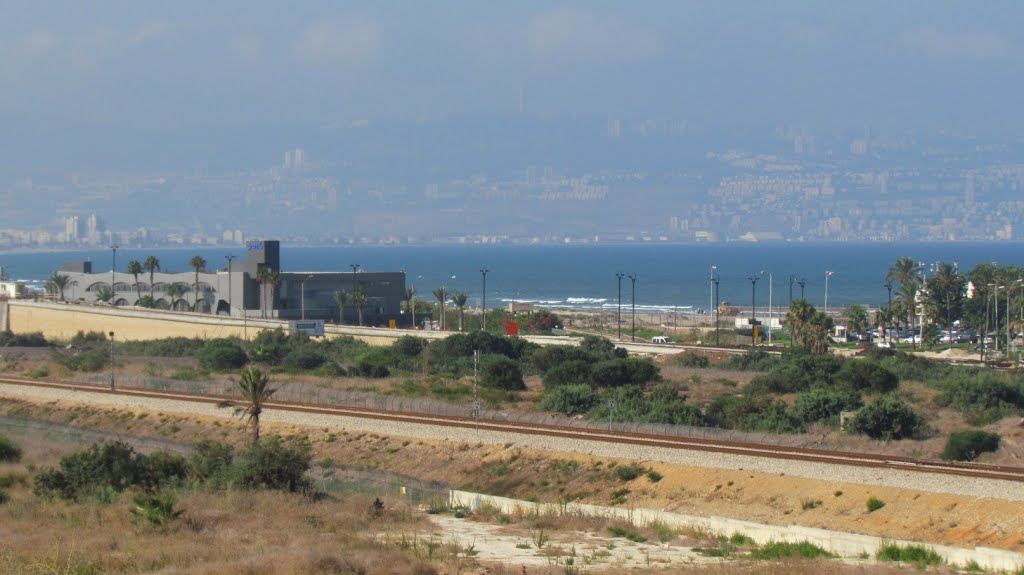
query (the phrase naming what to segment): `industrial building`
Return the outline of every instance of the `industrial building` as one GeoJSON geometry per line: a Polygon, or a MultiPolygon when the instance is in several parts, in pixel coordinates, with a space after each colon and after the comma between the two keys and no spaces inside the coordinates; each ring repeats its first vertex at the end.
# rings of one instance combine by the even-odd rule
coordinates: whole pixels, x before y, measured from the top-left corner
{"type": "Polygon", "coordinates": [[[224,264],[221,271],[154,272],[151,284],[149,271],[136,276],[122,271],[93,272],[92,262],[66,262],[61,272],[70,278],[62,296],[68,301],[94,304],[103,303],[119,306],[134,306],[149,295],[157,308],[254,318],[315,319],[352,324],[358,323],[360,310],[353,304],[352,293],[365,293],[365,302],[361,307],[364,325],[385,325],[391,320],[403,324],[402,306],[405,296],[405,272],[371,272],[356,268],[350,271],[324,272],[282,271],[279,242],[275,240],[247,241],[245,258],[241,261],[208,262],[208,266],[224,264]],[[340,309],[336,296],[339,291],[348,294],[346,305],[340,309]]]}

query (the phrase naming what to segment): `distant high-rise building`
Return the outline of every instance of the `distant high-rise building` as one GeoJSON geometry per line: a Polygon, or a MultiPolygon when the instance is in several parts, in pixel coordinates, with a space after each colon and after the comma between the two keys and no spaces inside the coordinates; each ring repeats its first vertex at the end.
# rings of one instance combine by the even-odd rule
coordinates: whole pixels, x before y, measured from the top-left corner
{"type": "Polygon", "coordinates": [[[286,169],[298,169],[303,167],[306,163],[305,157],[303,149],[296,147],[298,148],[286,150],[284,154],[284,163],[283,167],[286,169]]]}
{"type": "Polygon", "coordinates": [[[974,205],[975,201],[975,192],[973,172],[969,172],[966,177],[964,199],[965,205],[969,207],[974,205]]]}
{"type": "Polygon", "coordinates": [[[80,224],[78,216],[70,216],[65,219],[65,241],[69,243],[78,243],[80,240],[80,224]]]}
{"type": "Polygon", "coordinates": [[[283,167],[286,169],[292,169],[293,163],[292,150],[287,150],[284,154],[284,163],[283,167]]]}

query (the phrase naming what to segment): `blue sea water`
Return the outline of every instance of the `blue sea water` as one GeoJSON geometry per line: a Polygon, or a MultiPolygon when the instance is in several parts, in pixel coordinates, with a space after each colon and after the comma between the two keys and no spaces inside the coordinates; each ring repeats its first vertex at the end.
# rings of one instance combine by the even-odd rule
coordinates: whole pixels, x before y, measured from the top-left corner
{"type": "MultiPolygon", "coordinates": [[[[854,304],[874,306],[887,302],[884,275],[898,257],[908,256],[922,262],[957,261],[964,272],[983,261],[1015,266],[1024,264],[1022,243],[881,244],[831,243],[825,244],[733,243],[671,245],[659,244],[503,246],[352,246],[299,248],[282,245],[282,271],[348,271],[351,263],[370,271],[407,270],[407,284],[415,287],[421,298],[432,300],[431,291],[440,287],[468,294],[470,305],[480,305],[483,268],[487,268],[487,307],[499,307],[512,300],[534,302],[541,306],[615,310],[618,303],[618,272],[635,275],[636,310],[664,312],[705,310],[710,307],[712,265],[720,279],[720,300],[749,307],[752,295],[750,276],[760,277],[756,284],[757,307],[768,306],[770,287],[773,305],[788,302],[791,277],[806,280],[804,296],[819,308],[824,304],[826,271],[833,271],[828,283],[828,307],[854,304]]],[[[0,262],[9,277],[40,284],[66,261],[92,260],[96,271],[109,271],[112,252],[100,249],[91,251],[0,253],[0,262]]],[[[125,249],[117,250],[118,269],[123,271],[128,261],[156,255],[165,270],[189,270],[188,261],[198,253],[213,266],[226,267],[225,255],[245,256],[245,248],[125,249]]],[[[622,306],[631,305],[632,281],[622,277],[622,306]]],[[[800,285],[792,285],[794,296],[800,297],[800,285]]]]}

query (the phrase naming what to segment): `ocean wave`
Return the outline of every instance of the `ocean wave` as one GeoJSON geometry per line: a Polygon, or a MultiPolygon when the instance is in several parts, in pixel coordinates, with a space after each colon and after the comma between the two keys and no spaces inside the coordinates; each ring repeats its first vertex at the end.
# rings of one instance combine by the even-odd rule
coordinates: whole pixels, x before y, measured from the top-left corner
{"type": "Polygon", "coordinates": [[[597,298],[575,297],[568,297],[565,301],[570,304],[599,304],[607,302],[609,300],[606,298],[597,298]]]}

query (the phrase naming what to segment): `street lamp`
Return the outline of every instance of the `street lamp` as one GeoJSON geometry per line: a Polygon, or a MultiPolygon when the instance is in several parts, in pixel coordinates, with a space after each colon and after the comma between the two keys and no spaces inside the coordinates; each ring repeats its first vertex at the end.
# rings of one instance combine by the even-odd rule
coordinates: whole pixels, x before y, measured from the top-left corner
{"type": "Polygon", "coordinates": [[[108,333],[110,340],[110,390],[111,392],[115,391],[115,373],[114,350],[114,331],[109,331],[108,333]]]}
{"type": "Polygon", "coordinates": [[[890,340],[889,331],[889,322],[892,316],[892,291],[893,285],[890,281],[883,285],[887,288],[888,296],[888,304],[886,320],[886,327],[885,338],[887,342],[890,340]]]}
{"type": "Polygon", "coordinates": [[[828,315],[828,288],[829,278],[835,273],[831,271],[825,271],[825,283],[824,306],[824,313],[827,318],[828,315]]]}
{"type": "Polygon", "coordinates": [[[791,274],[789,276],[789,300],[791,305],[793,301],[793,286],[795,281],[795,277],[791,274]]]}
{"type": "Polygon", "coordinates": [[[306,281],[313,278],[313,275],[308,275],[300,282],[300,297],[301,319],[305,321],[304,291],[306,281]]]}
{"type": "Polygon", "coordinates": [[[710,270],[710,279],[711,289],[712,293],[710,294],[709,303],[709,309],[713,305],[714,289],[714,283],[715,273],[718,266],[712,265],[710,270]]]}
{"type": "Polygon", "coordinates": [[[617,320],[617,339],[621,342],[621,306],[622,302],[621,285],[622,278],[626,276],[624,273],[619,272],[615,274],[617,278],[618,282],[618,297],[617,320]]]}
{"type": "Polygon", "coordinates": [[[236,256],[232,255],[228,255],[224,257],[228,260],[228,270],[229,290],[228,294],[229,312],[229,317],[233,317],[232,296],[232,263],[236,256]]]}
{"type": "Polygon", "coordinates": [[[756,345],[757,326],[756,313],[756,283],[762,277],[759,275],[748,276],[752,286],[752,307],[750,324],[752,329],[752,345],[756,345]]]}
{"type": "Polygon", "coordinates": [[[720,280],[717,276],[712,278],[712,280],[714,291],[714,308],[715,330],[715,338],[716,346],[719,345],[720,320],[719,315],[719,294],[720,296],[719,284],[720,280]]]}
{"type": "Polygon", "coordinates": [[[116,252],[119,246],[115,245],[111,245],[110,248],[112,251],[112,260],[111,283],[111,299],[110,304],[112,307],[115,305],[116,299],[115,286],[116,278],[115,274],[116,270],[116,252]]]}
{"type": "Polygon", "coordinates": [[[801,299],[805,299],[805,294],[806,278],[802,278],[796,282],[800,287],[801,291],[800,293],[801,295],[801,299]]]}
{"type": "Polygon", "coordinates": [[[486,330],[486,275],[490,270],[485,267],[480,270],[482,277],[482,288],[481,311],[481,330],[486,330]]]}
{"type": "MultiPolygon", "coordinates": [[[[772,331],[773,309],[773,272],[768,272],[769,278],[769,311],[768,334],[768,342],[770,346],[772,343],[772,331]]],[[[762,275],[764,274],[764,271],[761,271],[762,275]]]]}
{"type": "Polygon", "coordinates": [[[631,341],[635,342],[635,285],[637,277],[635,272],[627,276],[631,279],[632,285],[632,320],[631,337],[631,341]]]}

